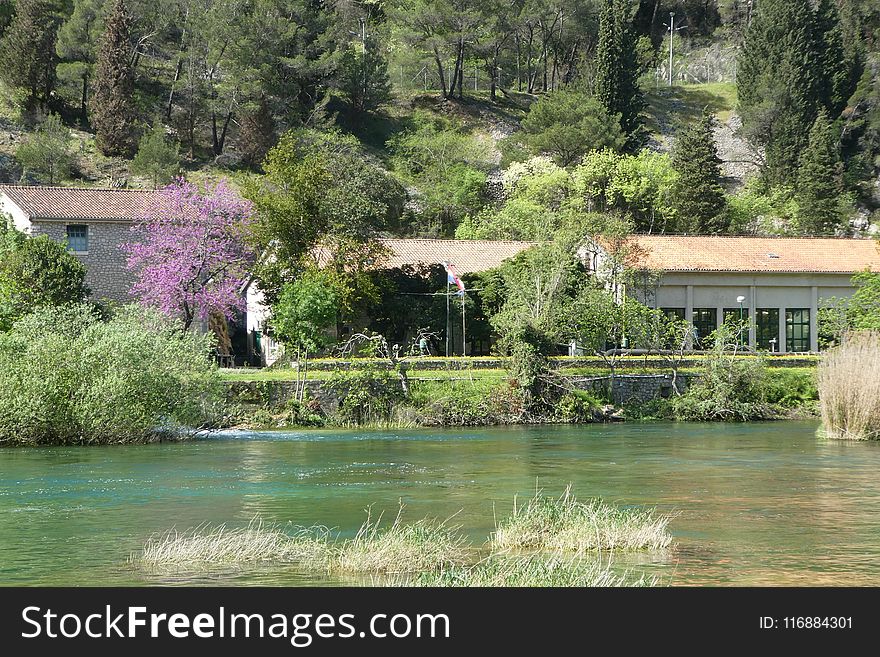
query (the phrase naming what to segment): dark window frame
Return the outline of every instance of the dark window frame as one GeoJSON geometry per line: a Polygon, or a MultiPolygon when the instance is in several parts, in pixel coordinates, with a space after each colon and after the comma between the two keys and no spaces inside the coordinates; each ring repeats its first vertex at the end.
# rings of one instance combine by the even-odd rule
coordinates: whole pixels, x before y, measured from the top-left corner
{"type": "Polygon", "coordinates": [[[755,316],[755,326],[756,348],[762,350],[773,352],[779,352],[780,347],[779,312],[779,308],[757,308],[755,316]],[[775,339],[775,345],[771,344],[770,339],[775,339]],[[768,317],[768,321],[762,321],[764,317],[768,317]]]}
{"type": "Polygon", "coordinates": [[[786,351],[789,353],[802,353],[810,351],[811,343],[811,315],[810,308],[786,308],[786,351]]]}
{"type": "Polygon", "coordinates": [[[692,313],[692,323],[696,331],[694,344],[696,348],[705,348],[704,340],[713,332],[718,329],[717,320],[717,308],[693,308],[692,313]]]}

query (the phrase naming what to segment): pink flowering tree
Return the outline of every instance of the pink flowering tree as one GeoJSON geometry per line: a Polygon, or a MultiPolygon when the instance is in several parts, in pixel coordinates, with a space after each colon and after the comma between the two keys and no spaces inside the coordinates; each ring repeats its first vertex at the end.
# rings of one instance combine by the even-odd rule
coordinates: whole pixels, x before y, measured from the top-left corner
{"type": "Polygon", "coordinates": [[[252,204],[241,198],[223,182],[202,192],[194,185],[181,179],[160,190],[142,219],[133,226],[134,240],[123,247],[128,254],[127,267],[137,275],[131,292],[143,305],[159,309],[165,315],[183,319],[184,330],[188,330],[195,319],[204,320],[214,312],[230,320],[245,304],[242,289],[255,259],[255,253],[247,244],[245,234],[252,220],[252,204]]]}

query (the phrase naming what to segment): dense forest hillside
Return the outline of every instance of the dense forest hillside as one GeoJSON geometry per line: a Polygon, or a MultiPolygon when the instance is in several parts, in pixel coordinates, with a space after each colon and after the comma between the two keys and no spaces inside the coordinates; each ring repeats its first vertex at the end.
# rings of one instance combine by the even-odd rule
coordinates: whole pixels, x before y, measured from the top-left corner
{"type": "Polygon", "coordinates": [[[877,230],[880,201],[880,81],[877,74],[880,2],[863,0],[1,0],[0,5],[0,183],[160,187],[181,173],[194,182],[223,177],[252,198],[276,177],[290,181],[294,166],[315,159],[340,191],[338,221],[359,236],[378,234],[542,240],[568,224],[613,217],[637,232],[672,232],[864,235],[877,230]]]}

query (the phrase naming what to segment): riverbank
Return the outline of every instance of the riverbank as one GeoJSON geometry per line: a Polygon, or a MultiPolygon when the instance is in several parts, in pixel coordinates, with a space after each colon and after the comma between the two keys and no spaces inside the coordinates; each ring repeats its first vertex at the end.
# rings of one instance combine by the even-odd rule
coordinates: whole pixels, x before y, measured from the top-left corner
{"type": "MultiPolygon", "coordinates": [[[[417,363],[406,374],[406,391],[398,373],[384,369],[373,369],[366,359],[337,362],[337,370],[330,370],[326,360],[317,371],[309,368],[308,379],[298,380],[294,367],[255,370],[223,370],[231,426],[247,429],[269,429],[323,426],[341,428],[357,426],[379,428],[449,427],[587,423],[678,419],[674,402],[704,375],[704,363],[700,357],[692,357],[685,367],[672,371],[657,356],[628,358],[616,366],[614,373],[592,359],[554,359],[558,368],[546,375],[544,383],[554,394],[536,410],[528,408],[521,388],[506,370],[497,368],[503,359],[481,359],[478,366],[468,369],[470,359],[428,359],[417,363]]],[[[771,373],[759,382],[764,412],[758,419],[799,419],[817,416],[818,402],[815,373],[815,357],[784,357],[766,359],[766,370],[771,373]]],[[[741,359],[742,363],[752,362],[751,356],[741,359]]]]}

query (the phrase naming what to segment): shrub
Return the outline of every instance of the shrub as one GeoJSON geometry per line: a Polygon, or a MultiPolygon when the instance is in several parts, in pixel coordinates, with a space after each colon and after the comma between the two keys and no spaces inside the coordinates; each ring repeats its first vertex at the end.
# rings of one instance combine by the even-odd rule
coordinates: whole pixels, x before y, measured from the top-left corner
{"type": "Polygon", "coordinates": [[[92,307],[78,305],[40,309],[16,322],[8,333],[0,336],[0,368],[5,374],[0,380],[0,444],[85,444],[142,442],[164,435],[176,435],[214,425],[218,418],[223,388],[216,368],[209,359],[210,337],[183,333],[177,324],[151,311],[138,308],[126,309],[109,321],[101,321],[92,307]]]}
{"type": "Polygon", "coordinates": [[[364,371],[356,371],[344,372],[340,371],[333,374],[326,384],[326,388],[337,396],[339,403],[334,419],[336,423],[360,425],[371,423],[382,423],[390,420],[396,403],[404,399],[398,380],[388,372],[364,371]]]}
{"type": "Polygon", "coordinates": [[[821,413],[825,434],[830,438],[857,440],[880,439],[880,332],[867,331],[846,335],[843,343],[827,352],[818,368],[818,387],[821,413]]]}

